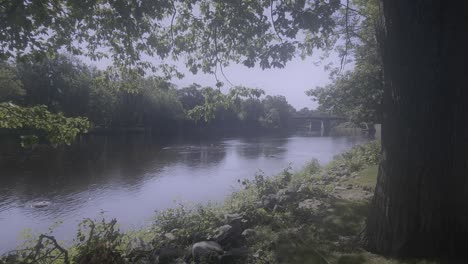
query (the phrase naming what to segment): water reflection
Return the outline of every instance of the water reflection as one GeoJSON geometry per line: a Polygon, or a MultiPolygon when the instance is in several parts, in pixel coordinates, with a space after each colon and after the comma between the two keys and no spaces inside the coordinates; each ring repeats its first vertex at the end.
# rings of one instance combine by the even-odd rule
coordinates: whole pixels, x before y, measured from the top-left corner
{"type": "Polygon", "coordinates": [[[303,136],[281,137],[260,137],[172,142],[162,142],[145,136],[115,137],[92,136],[81,139],[79,143],[69,147],[55,150],[41,149],[28,153],[19,152],[10,142],[0,143],[0,231],[1,235],[0,252],[14,248],[18,235],[23,228],[29,227],[36,231],[44,231],[57,220],[65,221],[55,232],[59,239],[72,238],[76,230],[76,224],[86,217],[95,217],[104,209],[109,217],[116,217],[124,227],[139,226],[148,222],[154,211],[174,206],[174,199],[195,202],[218,201],[224,199],[233,189],[238,188],[237,179],[252,177],[259,168],[268,175],[278,173],[292,162],[293,168],[297,170],[312,158],[316,158],[323,164],[328,162],[338,153],[364,140],[360,137],[307,137],[303,136]],[[46,208],[32,208],[31,203],[41,200],[51,201],[51,205],[46,208]]]}

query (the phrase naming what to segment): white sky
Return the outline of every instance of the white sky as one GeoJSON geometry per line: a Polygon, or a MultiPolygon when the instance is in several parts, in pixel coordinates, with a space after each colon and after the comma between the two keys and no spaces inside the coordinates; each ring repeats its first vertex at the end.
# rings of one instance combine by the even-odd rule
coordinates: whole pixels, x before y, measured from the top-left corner
{"type": "MultiPolygon", "coordinates": [[[[318,60],[314,57],[309,57],[304,60],[297,58],[286,64],[286,67],[282,69],[271,69],[263,70],[259,67],[253,68],[248,68],[242,65],[233,65],[223,69],[226,76],[233,85],[240,85],[252,88],[259,88],[265,90],[266,94],[273,95],[284,95],[287,99],[289,103],[299,110],[304,107],[312,109],[316,107],[316,103],[312,102],[311,98],[305,95],[305,91],[315,87],[324,85],[330,82],[328,73],[324,71],[323,65],[317,66],[313,64],[318,60]]],[[[210,86],[215,87],[216,80],[214,75],[199,74],[194,75],[182,68],[180,69],[185,75],[184,79],[178,80],[174,79],[172,82],[181,87],[187,86],[195,82],[204,86],[210,86]]],[[[218,74],[218,79],[224,83],[224,90],[231,87],[221,74],[218,74]]]]}
{"type": "MultiPolygon", "coordinates": [[[[336,55],[332,53],[330,58],[325,61],[320,63],[319,55],[320,51],[316,51],[315,55],[304,60],[298,57],[287,63],[285,68],[281,69],[269,69],[263,70],[259,67],[252,68],[248,68],[243,65],[235,64],[224,68],[224,72],[226,76],[233,85],[238,85],[253,88],[259,88],[264,90],[267,95],[281,95],[285,96],[289,103],[298,110],[304,107],[311,109],[315,109],[317,104],[310,99],[304,92],[317,86],[322,86],[330,83],[329,73],[324,70],[324,65],[332,61],[339,66],[339,60],[336,55]]],[[[174,62],[179,71],[186,76],[182,79],[173,78],[172,82],[180,88],[187,86],[193,83],[197,83],[203,86],[210,86],[215,87],[216,81],[214,75],[199,73],[195,75],[189,72],[181,62],[174,62]]],[[[105,68],[111,61],[105,60],[98,62],[93,62],[83,56],[82,60],[87,63],[95,65],[99,68],[105,68]]],[[[224,83],[223,92],[231,87],[221,74],[218,74],[218,79],[224,83]]]]}

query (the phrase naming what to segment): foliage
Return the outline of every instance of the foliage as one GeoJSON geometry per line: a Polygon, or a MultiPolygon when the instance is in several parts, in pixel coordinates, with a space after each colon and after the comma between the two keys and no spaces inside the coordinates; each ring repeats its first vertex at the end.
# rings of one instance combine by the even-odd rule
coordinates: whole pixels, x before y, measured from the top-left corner
{"type": "Polygon", "coordinates": [[[106,222],[103,217],[102,222],[98,223],[91,219],[85,219],[80,223],[74,248],[73,262],[79,264],[113,264],[111,263],[122,264],[127,263],[124,259],[118,248],[122,239],[122,235],[116,227],[117,222],[114,218],[110,222],[106,222]]]}
{"type": "Polygon", "coordinates": [[[201,90],[201,85],[194,83],[193,84],[183,88],[177,90],[177,97],[178,99],[181,103],[185,111],[187,111],[191,110],[197,106],[203,105],[205,100],[205,98],[201,90]]]}
{"type": "Polygon", "coordinates": [[[81,61],[74,57],[62,55],[58,55],[50,58],[45,58],[39,62],[29,58],[22,60],[15,65],[19,76],[26,92],[23,99],[24,104],[28,106],[42,105],[46,105],[51,112],[62,112],[68,116],[82,116],[86,114],[89,95],[94,76],[97,70],[82,63],[81,61]]]}
{"type": "Polygon", "coordinates": [[[319,104],[317,110],[339,116],[346,116],[353,122],[357,124],[364,122],[377,123],[381,122],[382,108],[383,85],[382,64],[375,35],[375,28],[377,27],[379,12],[378,1],[374,0],[370,1],[355,1],[355,5],[359,13],[359,17],[354,19],[349,29],[353,39],[352,44],[346,44],[347,48],[341,47],[342,52],[352,53],[355,61],[355,65],[354,69],[343,74],[337,75],[334,79],[333,83],[323,87],[317,87],[306,92],[306,94],[319,104]]]}
{"type": "Polygon", "coordinates": [[[177,1],[161,0],[156,1],[146,0],[137,2],[127,1],[94,1],[78,2],[71,0],[54,0],[41,2],[19,1],[10,1],[3,5],[0,24],[4,25],[5,30],[0,38],[2,58],[20,57],[26,54],[49,55],[64,49],[73,55],[86,55],[92,59],[111,58],[116,65],[154,69],[158,66],[143,60],[145,55],[156,56],[163,59],[172,54],[175,58],[184,57],[187,67],[193,72],[201,71],[212,74],[216,69],[227,65],[229,61],[241,62],[250,68],[257,63],[263,68],[276,67],[280,68],[299,51],[305,54],[310,54],[314,48],[330,47],[334,42],[333,31],[336,24],[333,16],[340,6],[340,1],[280,1],[274,3],[266,0],[237,2],[218,0],[177,1]],[[297,37],[302,41],[294,41],[297,37]]]}
{"type": "Polygon", "coordinates": [[[7,64],[0,64],[0,101],[8,101],[17,99],[25,94],[25,90],[23,89],[23,85],[19,79],[13,67],[7,64]]]}
{"type": "Polygon", "coordinates": [[[24,249],[12,252],[6,256],[0,259],[0,264],[46,264],[59,263],[70,264],[70,260],[68,251],[61,246],[59,244],[53,236],[41,234],[38,238],[35,245],[24,249]]]}
{"type": "Polygon", "coordinates": [[[273,128],[277,128],[286,127],[290,117],[296,110],[289,104],[284,96],[267,96],[262,102],[264,106],[265,116],[261,117],[260,121],[264,127],[273,128]]]}
{"type": "Polygon", "coordinates": [[[228,109],[232,107],[239,107],[241,100],[247,98],[257,98],[264,94],[264,90],[239,86],[237,87],[231,88],[227,94],[223,94],[219,89],[214,89],[210,87],[206,87],[202,89],[202,93],[205,100],[203,105],[198,105],[188,111],[188,116],[193,119],[197,121],[203,119],[207,122],[215,118],[216,111],[220,108],[228,109]]]}
{"type": "Polygon", "coordinates": [[[202,206],[190,206],[182,204],[175,208],[168,209],[157,214],[154,221],[151,231],[155,236],[152,241],[153,247],[158,248],[167,245],[167,243],[176,244],[181,247],[185,247],[189,246],[197,240],[206,239],[213,235],[218,227],[222,224],[223,217],[222,214],[222,210],[212,205],[202,206]],[[169,242],[164,235],[168,233],[175,235],[176,239],[169,242]]]}
{"type": "MultiPolygon", "coordinates": [[[[59,143],[71,144],[78,133],[86,132],[90,125],[87,118],[67,118],[62,113],[54,114],[48,111],[45,106],[23,107],[10,103],[0,103],[0,128],[15,129],[30,129],[39,130],[45,133],[47,139],[54,145],[61,144],[59,143]]],[[[24,138],[25,140],[21,143],[25,146],[37,142],[37,136],[32,135],[24,138]]]]}
{"type": "Polygon", "coordinates": [[[338,156],[338,158],[334,160],[332,164],[336,165],[337,164],[343,164],[353,172],[358,171],[362,169],[366,166],[373,165],[379,165],[381,158],[381,142],[376,140],[369,143],[357,146],[346,152],[338,156]]]}

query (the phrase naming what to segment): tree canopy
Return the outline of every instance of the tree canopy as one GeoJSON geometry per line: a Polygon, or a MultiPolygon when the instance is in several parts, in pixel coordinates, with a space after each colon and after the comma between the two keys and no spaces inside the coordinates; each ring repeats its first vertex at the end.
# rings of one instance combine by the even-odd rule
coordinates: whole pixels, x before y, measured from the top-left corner
{"type": "MultiPolygon", "coordinates": [[[[343,6],[339,0],[289,1],[249,1],[199,0],[193,1],[145,0],[135,1],[119,0],[115,1],[99,0],[80,1],[74,0],[50,0],[46,1],[4,1],[0,8],[0,24],[3,30],[0,35],[0,58],[5,61],[14,59],[19,63],[26,61],[45,61],[59,57],[58,53],[65,52],[74,55],[86,56],[93,60],[109,58],[114,63],[98,79],[103,86],[116,85],[128,90],[134,90],[140,78],[149,71],[164,78],[175,75],[181,77],[175,67],[166,62],[170,60],[183,60],[188,69],[194,73],[201,72],[214,74],[217,80],[216,86],[220,87],[224,83],[217,77],[224,74],[222,69],[232,62],[241,63],[249,67],[259,66],[263,68],[281,68],[296,55],[310,55],[315,48],[330,49],[338,38],[335,33],[341,24],[339,8],[343,6]]],[[[205,90],[205,104],[197,106],[190,110],[192,118],[212,118],[216,105],[209,106],[209,102],[232,104],[240,96],[245,96],[247,92],[256,97],[258,90],[233,89],[223,101],[218,92],[205,90]]],[[[59,94],[39,103],[48,106],[45,110],[52,114],[52,102],[59,94]]],[[[92,92],[111,95],[113,92],[97,88],[92,92]]],[[[66,89],[59,86],[61,80],[55,80],[54,89],[66,89]]],[[[85,131],[86,125],[76,129],[81,132],[85,131]]],[[[5,113],[3,118],[14,118],[5,113]]],[[[47,70],[44,64],[41,69],[47,70]]],[[[34,118],[33,114],[27,118],[34,118]]]]}
{"type": "MultiPolygon", "coordinates": [[[[356,1],[356,5],[361,18],[358,24],[349,28],[348,34],[354,37],[352,41],[348,46],[346,51],[352,55],[354,64],[354,68],[341,74],[335,74],[341,69],[334,69],[332,72],[333,80],[331,84],[321,87],[315,87],[305,93],[318,103],[318,110],[324,112],[340,116],[346,116],[352,123],[359,124],[363,122],[376,123],[380,123],[382,119],[383,79],[383,70],[379,47],[375,32],[379,25],[378,1],[356,1]]],[[[339,47],[339,52],[345,52],[346,47],[339,47]]]]}

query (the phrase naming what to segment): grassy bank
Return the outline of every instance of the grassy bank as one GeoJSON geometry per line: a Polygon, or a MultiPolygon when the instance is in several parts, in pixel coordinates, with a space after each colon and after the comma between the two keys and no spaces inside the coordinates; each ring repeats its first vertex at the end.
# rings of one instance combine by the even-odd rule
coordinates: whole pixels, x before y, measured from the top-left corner
{"type": "Polygon", "coordinates": [[[24,249],[9,254],[3,257],[0,263],[142,263],[308,263],[404,263],[400,261],[387,259],[367,252],[360,247],[360,238],[376,179],[380,147],[378,142],[372,142],[355,148],[341,155],[325,167],[320,167],[316,161],[312,161],[299,173],[291,173],[289,169],[274,177],[267,177],[259,173],[253,180],[239,181],[243,188],[222,204],[202,206],[193,206],[183,205],[157,214],[151,227],[147,229],[124,233],[118,230],[117,221],[96,221],[88,219],[81,223],[78,233],[71,248],[63,248],[53,237],[45,236],[30,238],[24,249]]]}

